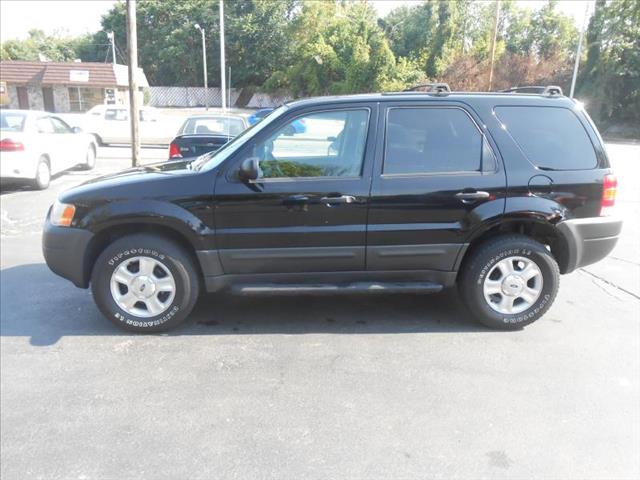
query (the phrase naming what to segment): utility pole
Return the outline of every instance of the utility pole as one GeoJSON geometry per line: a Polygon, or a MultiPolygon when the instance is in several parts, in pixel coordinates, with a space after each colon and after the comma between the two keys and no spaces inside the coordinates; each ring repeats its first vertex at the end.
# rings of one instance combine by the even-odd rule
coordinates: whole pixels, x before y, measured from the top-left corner
{"type": "Polygon", "coordinates": [[[222,107],[223,111],[226,111],[226,78],[225,55],[224,30],[224,9],[223,0],[219,0],[219,11],[220,33],[220,51],[221,73],[221,87],[222,107]]]}
{"type": "Polygon", "coordinates": [[[577,76],[580,60],[581,53],[584,34],[586,29],[586,25],[588,17],[589,3],[587,2],[585,7],[585,11],[582,28],[579,39],[576,55],[573,73],[572,80],[569,97],[572,98],[574,97],[574,93],[577,76]]]}
{"type": "Polygon", "coordinates": [[[126,0],[126,5],[128,64],[129,95],[130,103],[131,137],[132,163],[134,167],[139,165],[140,150],[139,127],[139,114],[138,97],[137,74],[137,41],[136,18],[136,0],[126,0]]]}
{"type": "Polygon", "coordinates": [[[113,31],[107,33],[107,36],[110,41],[111,45],[112,53],[112,63],[115,65],[117,62],[116,58],[115,41],[115,36],[113,31]]]}
{"type": "Polygon", "coordinates": [[[500,0],[496,0],[496,13],[494,23],[494,28],[491,46],[490,67],[488,86],[488,91],[492,90],[493,75],[495,55],[496,42],[497,38],[497,31],[499,16],[500,4],[500,0]]]}
{"type": "Polygon", "coordinates": [[[207,69],[206,54],[205,31],[199,24],[195,24],[195,28],[201,32],[202,40],[202,45],[203,67],[204,88],[205,94],[205,110],[208,110],[208,86],[207,69]]]}

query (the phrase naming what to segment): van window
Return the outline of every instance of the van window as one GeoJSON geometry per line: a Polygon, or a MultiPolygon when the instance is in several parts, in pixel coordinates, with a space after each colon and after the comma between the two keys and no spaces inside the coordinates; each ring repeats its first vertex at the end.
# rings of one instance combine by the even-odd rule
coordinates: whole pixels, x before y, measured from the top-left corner
{"type": "Polygon", "coordinates": [[[559,107],[505,106],[495,107],[496,116],[530,162],[537,167],[552,170],[569,170],[592,169],[597,166],[597,158],[592,144],[584,128],[575,114],[570,109],[559,107]]]}
{"type": "Polygon", "coordinates": [[[407,174],[465,172],[477,172],[481,171],[483,141],[483,137],[467,114],[459,108],[429,107],[417,107],[405,108],[390,108],[387,117],[383,174],[407,174]]]}

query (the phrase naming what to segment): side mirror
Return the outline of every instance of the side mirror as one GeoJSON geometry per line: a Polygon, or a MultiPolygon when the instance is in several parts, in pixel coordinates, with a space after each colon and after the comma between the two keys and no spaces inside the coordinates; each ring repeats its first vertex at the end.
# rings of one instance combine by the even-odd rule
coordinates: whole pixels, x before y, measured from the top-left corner
{"type": "Polygon", "coordinates": [[[241,165],[238,173],[241,180],[248,181],[255,180],[259,178],[259,161],[257,157],[251,157],[244,160],[241,165]]]}
{"type": "Polygon", "coordinates": [[[79,126],[75,126],[73,127],[72,128],[72,132],[75,133],[81,133],[83,132],[82,128],[78,127],[79,126]]]}

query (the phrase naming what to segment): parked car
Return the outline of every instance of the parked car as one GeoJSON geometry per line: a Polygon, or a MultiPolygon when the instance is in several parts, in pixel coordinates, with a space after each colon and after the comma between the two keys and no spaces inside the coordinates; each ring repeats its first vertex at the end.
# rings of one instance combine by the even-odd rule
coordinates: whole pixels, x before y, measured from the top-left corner
{"type": "Polygon", "coordinates": [[[246,118],[242,116],[226,114],[222,115],[210,115],[205,114],[190,116],[180,128],[177,135],[171,142],[169,148],[169,159],[195,157],[217,150],[248,127],[246,118]]]}
{"type": "Polygon", "coordinates": [[[228,291],[240,295],[317,294],[434,293],[456,285],[472,316],[492,328],[519,329],[544,315],[557,297],[560,275],[603,259],[616,245],[623,222],[611,214],[617,187],[600,134],[580,104],[558,94],[411,92],[395,94],[362,95],[301,100],[285,105],[217,151],[190,162],[171,162],[137,168],[94,180],[61,194],[47,215],[43,239],[44,255],[50,268],[83,289],[90,286],[100,311],[118,326],[141,332],[165,330],[186,320],[202,288],[210,292],[228,291]],[[291,137],[287,133],[293,122],[305,119],[307,132],[291,137]]]}
{"type": "Polygon", "coordinates": [[[51,176],[73,167],[80,166],[86,169],[91,169],[95,167],[97,149],[93,136],[83,132],[77,127],[72,128],[58,117],[43,111],[21,110],[2,110],[0,112],[0,179],[7,180],[28,182],[37,189],[46,189],[49,185],[51,176]]]}
{"type": "MultiPolygon", "coordinates": [[[[121,144],[131,144],[131,136],[129,114],[129,108],[124,105],[96,105],[87,112],[83,128],[94,136],[98,145],[121,144]]],[[[168,146],[181,119],[161,114],[154,107],[141,107],[139,114],[139,132],[141,144],[151,146],[168,146]]]]}
{"type": "MultiPolygon", "coordinates": [[[[249,125],[253,125],[257,123],[267,117],[275,108],[264,108],[256,111],[248,117],[248,121],[249,125]]],[[[300,119],[291,123],[287,132],[288,135],[293,135],[297,133],[304,133],[306,129],[305,119],[300,119]]]]}

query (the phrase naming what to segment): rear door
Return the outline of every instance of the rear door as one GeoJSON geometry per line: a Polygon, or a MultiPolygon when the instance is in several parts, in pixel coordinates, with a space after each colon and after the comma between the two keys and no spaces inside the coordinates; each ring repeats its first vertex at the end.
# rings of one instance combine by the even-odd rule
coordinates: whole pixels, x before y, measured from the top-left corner
{"type": "Polygon", "coordinates": [[[483,134],[479,120],[472,111],[462,104],[427,102],[399,102],[387,104],[381,113],[379,134],[370,205],[367,247],[367,270],[430,270],[451,271],[464,248],[470,232],[484,220],[503,215],[506,183],[504,171],[494,152],[492,141],[483,134]]]}
{"type": "Polygon", "coordinates": [[[367,207],[371,179],[373,136],[377,108],[375,104],[357,104],[352,106],[311,108],[288,115],[267,128],[234,157],[217,180],[215,194],[216,241],[225,273],[267,273],[360,271],[365,269],[365,251],[367,207]],[[258,158],[261,173],[257,180],[246,182],[238,180],[237,171],[242,161],[251,157],[258,158]],[[307,127],[304,132],[292,133],[292,123],[304,118],[307,127]]]}

